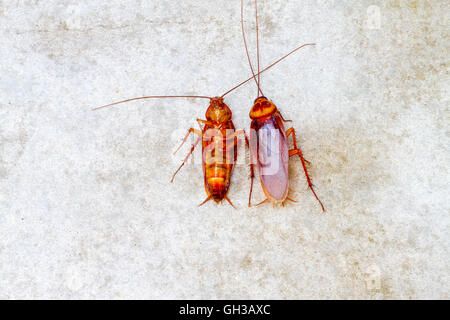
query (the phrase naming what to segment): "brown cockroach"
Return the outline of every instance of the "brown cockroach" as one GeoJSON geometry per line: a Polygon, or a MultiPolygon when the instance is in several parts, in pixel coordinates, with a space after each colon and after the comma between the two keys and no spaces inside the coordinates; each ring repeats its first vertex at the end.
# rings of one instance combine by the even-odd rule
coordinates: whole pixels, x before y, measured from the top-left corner
{"type": "MultiPolygon", "coordinates": [[[[172,182],[177,174],[187,161],[197,145],[202,139],[202,164],[204,176],[204,184],[207,197],[199,206],[212,199],[216,202],[222,202],[224,198],[234,207],[227,195],[231,179],[232,172],[237,158],[237,137],[242,134],[245,138],[245,140],[248,146],[248,140],[244,130],[240,130],[236,131],[232,119],[232,113],[228,106],[224,103],[224,96],[251,80],[255,78],[252,76],[247,79],[218,97],[186,95],[162,96],[146,96],[128,99],[102,106],[93,109],[96,110],[114,105],[137,100],[159,98],[194,98],[209,99],[210,102],[205,114],[206,120],[200,119],[196,119],[199,125],[201,130],[190,128],[187,133],[182,142],[175,152],[176,153],[186,141],[191,133],[198,135],[197,139],[180,166],[173,175],[171,181],[172,182]]],[[[259,72],[261,73],[267,70],[291,54],[300,49],[300,47],[293,50],[264,69],[259,72]]]]}
{"type": "MultiPolygon", "coordinates": [[[[273,102],[267,99],[261,91],[260,73],[258,19],[258,7],[257,0],[254,1],[256,22],[257,62],[257,74],[255,74],[249,54],[245,36],[244,23],[243,0],[241,0],[241,25],[244,45],[250,68],[255,80],[257,87],[257,96],[252,107],[249,115],[252,120],[251,124],[250,133],[251,184],[249,198],[249,206],[251,206],[251,198],[253,186],[254,172],[254,165],[256,165],[260,179],[262,188],[265,195],[266,199],[257,205],[270,201],[272,203],[282,203],[286,200],[294,201],[288,197],[289,180],[288,173],[288,162],[289,158],[295,155],[299,156],[307,181],[308,185],[324,212],[325,208],[319,199],[314,189],[308,173],[306,163],[310,164],[304,158],[300,149],[297,145],[296,137],[294,128],[285,129],[283,122],[289,122],[292,120],[285,120],[273,102]],[[287,139],[288,135],[292,135],[294,148],[289,150],[287,139]]],[[[298,48],[311,45],[316,45],[313,43],[308,43],[298,48]]]]}

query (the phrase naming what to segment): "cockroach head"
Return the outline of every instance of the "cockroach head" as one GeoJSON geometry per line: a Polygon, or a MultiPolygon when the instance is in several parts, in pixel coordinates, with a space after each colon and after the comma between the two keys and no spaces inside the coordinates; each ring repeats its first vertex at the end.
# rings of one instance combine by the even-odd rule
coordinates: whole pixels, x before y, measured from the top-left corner
{"type": "Polygon", "coordinates": [[[207,110],[205,115],[207,120],[210,121],[217,123],[223,123],[231,119],[232,115],[232,113],[228,106],[223,102],[223,98],[221,97],[216,97],[211,99],[210,104],[207,110]]]}
{"type": "Polygon", "coordinates": [[[254,103],[266,101],[267,100],[268,102],[268,99],[264,96],[260,96],[256,98],[254,102],[254,103]]]}
{"type": "Polygon", "coordinates": [[[272,115],[276,113],[277,109],[275,105],[265,97],[263,96],[259,96],[261,97],[256,98],[254,102],[254,104],[249,114],[251,119],[256,119],[265,118],[272,115]]]}

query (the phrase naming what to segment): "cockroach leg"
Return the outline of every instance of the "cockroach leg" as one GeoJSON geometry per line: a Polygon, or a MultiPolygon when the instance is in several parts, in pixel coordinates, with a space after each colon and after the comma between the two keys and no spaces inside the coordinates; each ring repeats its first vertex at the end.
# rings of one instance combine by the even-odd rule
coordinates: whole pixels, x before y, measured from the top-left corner
{"type": "Polygon", "coordinates": [[[227,136],[227,140],[228,140],[238,137],[238,136],[243,134],[246,140],[247,140],[247,136],[246,135],[245,130],[238,130],[236,131],[231,134],[227,136]]]}
{"type": "MultiPolygon", "coordinates": [[[[202,136],[204,141],[210,141],[211,138],[214,137],[214,133],[213,132],[211,136],[211,132],[204,132],[203,134],[204,127],[203,129],[202,124],[204,124],[206,128],[206,126],[216,127],[215,124],[209,121],[197,118],[196,120],[202,132],[201,134],[202,136]]],[[[220,130],[220,127],[217,129],[220,130]]]]}
{"type": "Polygon", "coordinates": [[[203,205],[210,200],[211,200],[212,196],[210,194],[203,202],[198,205],[198,207],[202,206],[203,205]]]}
{"type": "Polygon", "coordinates": [[[244,135],[245,141],[248,148],[249,146],[249,141],[247,136],[245,130],[238,130],[231,134],[226,137],[227,143],[227,150],[232,149],[230,148],[234,147],[234,143],[229,143],[228,140],[232,140],[240,135],[244,135]]]}
{"type": "Polygon", "coordinates": [[[253,187],[254,179],[254,164],[251,163],[250,166],[250,172],[251,182],[249,198],[248,206],[251,207],[251,200],[253,187]]]}
{"type": "Polygon", "coordinates": [[[308,185],[315,197],[321,206],[321,207],[324,213],[325,209],[322,203],[318,197],[313,187],[313,185],[309,176],[306,165],[306,160],[305,160],[301,151],[297,146],[296,143],[295,128],[291,128],[286,131],[287,136],[291,134],[293,139],[294,148],[295,149],[289,150],[289,157],[290,157],[297,154],[299,156],[304,170],[308,185]]]}
{"type": "MultiPolygon", "coordinates": [[[[251,207],[251,198],[253,186],[254,172],[254,167],[252,163],[250,163],[250,167],[251,183],[248,206],[251,207]]],[[[250,148],[249,144],[249,140],[245,131],[246,130],[238,130],[233,134],[226,138],[229,139],[233,138],[243,133],[247,147],[250,148]]]]}
{"type": "Polygon", "coordinates": [[[266,199],[255,205],[253,206],[258,206],[262,204],[267,202],[268,201],[270,200],[267,198],[266,199]]]}
{"type": "Polygon", "coordinates": [[[200,136],[200,137],[202,136],[202,132],[199,130],[192,128],[190,128],[187,133],[179,147],[177,148],[173,154],[175,155],[184,144],[188,138],[189,136],[192,132],[200,136]]]}
{"type": "Polygon", "coordinates": [[[196,120],[199,124],[201,129],[201,125],[200,123],[207,125],[214,126],[214,123],[211,122],[206,120],[200,119],[196,119],[196,120]]]}
{"type": "Polygon", "coordinates": [[[195,148],[200,141],[201,139],[201,135],[196,141],[192,147],[191,148],[190,152],[189,152],[180,166],[173,175],[173,176],[170,182],[172,183],[173,182],[176,175],[184,165],[188,159],[189,157],[193,152],[195,148]]]}
{"type": "MultiPolygon", "coordinates": [[[[300,150],[297,146],[296,144],[296,140],[295,129],[293,128],[291,128],[286,131],[286,136],[288,136],[292,134],[293,139],[294,149],[298,149],[300,153],[299,156],[309,165],[311,165],[311,163],[303,157],[303,155],[300,150]]],[[[289,158],[290,157],[293,155],[289,154],[289,158]]],[[[290,119],[289,121],[291,121],[290,119]]],[[[281,117],[281,114],[280,115],[281,117]]]]}
{"type": "MultiPolygon", "coordinates": [[[[254,164],[252,163],[250,163],[250,174],[251,182],[249,198],[248,206],[251,207],[251,199],[253,187],[254,177],[254,164]]],[[[249,140],[245,131],[246,130],[240,130],[235,132],[237,133],[235,134],[243,134],[244,136],[247,147],[250,149],[249,140]]]]}
{"type": "Polygon", "coordinates": [[[286,122],[292,122],[292,120],[288,120],[284,119],[284,118],[280,112],[278,112],[278,114],[283,121],[286,122]]]}
{"type": "Polygon", "coordinates": [[[233,208],[236,209],[236,208],[226,194],[224,197],[233,208]]]}
{"type": "MultiPolygon", "coordinates": [[[[301,152],[297,147],[297,149],[293,149],[289,150],[289,157],[302,153],[301,152]]],[[[311,166],[311,163],[307,160],[303,158],[303,159],[308,166],[311,166]]],[[[304,155],[300,155],[301,158],[304,155]]]]}
{"type": "MultiPolygon", "coordinates": [[[[250,148],[249,144],[249,140],[245,131],[246,130],[239,130],[237,131],[236,131],[231,135],[227,137],[227,140],[233,139],[239,135],[243,134],[244,136],[247,147],[250,148]]],[[[251,207],[251,199],[253,187],[254,177],[254,166],[251,162],[250,165],[250,172],[251,182],[249,198],[248,206],[251,207]]],[[[230,144],[230,145],[234,147],[234,144],[230,144]]]]}
{"type": "Polygon", "coordinates": [[[292,202],[297,202],[297,201],[292,199],[288,197],[286,197],[286,200],[288,200],[292,202]]]}

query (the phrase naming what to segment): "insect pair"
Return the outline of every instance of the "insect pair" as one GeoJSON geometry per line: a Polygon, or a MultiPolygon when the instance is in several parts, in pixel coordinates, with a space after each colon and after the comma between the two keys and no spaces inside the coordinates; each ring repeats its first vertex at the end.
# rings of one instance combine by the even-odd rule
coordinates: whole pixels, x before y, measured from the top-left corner
{"type": "Polygon", "coordinates": [[[303,47],[313,45],[313,43],[301,45],[260,71],[259,46],[258,13],[257,0],[255,0],[256,33],[257,51],[257,70],[256,74],[249,55],[244,26],[243,0],[241,0],[241,22],[243,41],[252,76],[221,95],[216,97],[184,95],[164,96],[148,96],[133,98],[94,108],[95,110],[118,104],[136,100],[158,98],[192,98],[209,99],[210,102],[205,114],[206,120],[197,119],[201,130],[190,128],[176,152],[178,151],[192,133],[198,135],[198,137],[180,166],[173,175],[171,182],[190,157],[197,145],[202,141],[202,161],[205,189],[207,197],[199,206],[210,200],[221,202],[225,199],[234,207],[227,195],[234,166],[237,159],[237,146],[238,136],[243,135],[250,150],[250,163],[251,183],[248,206],[251,206],[251,200],[256,167],[266,199],[257,205],[267,202],[276,203],[282,203],[286,200],[295,201],[288,197],[289,182],[288,171],[288,161],[290,157],[297,155],[300,159],[309,187],[323,210],[325,211],[324,207],[314,190],[307,169],[308,162],[297,145],[295,132],[294,128],[285,129],[284,123],[292,120],[285,120],[275,105],[262,92],[260,74],[303,47]],[[232,120],[232,113],[230,109],[224,102],[224,96],[253,79],[256,83],[258,95],[250,111],[251,125],[249,138],[244,130],[236,130],[232,120]],[[288,136],[292,136],[294,148],[288,149],[288,136]]]}

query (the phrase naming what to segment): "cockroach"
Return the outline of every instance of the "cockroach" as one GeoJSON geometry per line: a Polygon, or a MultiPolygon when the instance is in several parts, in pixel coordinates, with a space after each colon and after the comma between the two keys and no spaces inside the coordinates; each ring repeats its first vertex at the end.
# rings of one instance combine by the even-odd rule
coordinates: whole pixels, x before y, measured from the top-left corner
{"type": "MultiPolygon", "coordinates": [[[[283,122],[291,122],[291,120],[285,120],[273,102],[264,96],[261,89],[260,72],[258,17],[258,5],[257,0],[254,1],[256,22],[257,62],[257,74],[255,74],[249,54],[245,35],[244,24],[244,19],[243,0],[241,0],[241,25],[244,45],[250,68],[255,80],[257,87],[257,96],[252,107],[249,115],[251,119],[250,135],[251,183],[249,198],[249,206],[251,206],[251,199],[253,187],[254,173],[254,165],[256,165],[260,179],[261,185],[266,199],[256,205],[264,203],[268,201],[272,203],[284,203],[285,200],[296,201],[288,197],[289,180],[288,173],[288,162],[289,158],[295,155],[299,156],[307,180],[307,184],[325,213],[325,208],[316,193],[308,173],[306,164],[309,163],[304,157],[300,149],[297,145],[296,137],[294,128],[285,129],[283,122]],[[293,149],[289,149],[287,139],[291,135],[293,139],[293,149]]],[[[313,43],[307,43],[298,48],[312,45],[316,45],[313,43]]]]}
{"type": "MultiPolygon", "coordinates": [[[[224,96],[231,92],[254,78],[254,75],[226,92],[220,96],[216,97],[189,95],[159,96],[147,96],[132,98],[116,102],[106,105],[94,108],[96,110],[119,104],[137,100],[159,98],[189,98],[210,99],[205,115],[206,120],[200,119],[196,119],[200,129],[190,128],[189,129],[181,144],[174,153],[178,151],[187,140],[191,132],[199,136],[180,166],[175,172],[172,177],[171,182],[173,182],[176,175],[187,161],[197,145],[202,139],[202,163],[205,189],[207,197],[199,206],[204,204],[211,199],[218,203],[225,199],[234,207],[227,194],[230,185],[231,177],[237,157],[237,139],[239,135],[244,135],[247,146],[249,145],[247,136],[244,130],[236,130],[232,120],[232,113],[230,109],[224,102],[224,96]]],[[[264,69],[259,72],[261,73],[267,70],[291,54],[300,49],[300,47],[293,50],[264,69]]]]}

